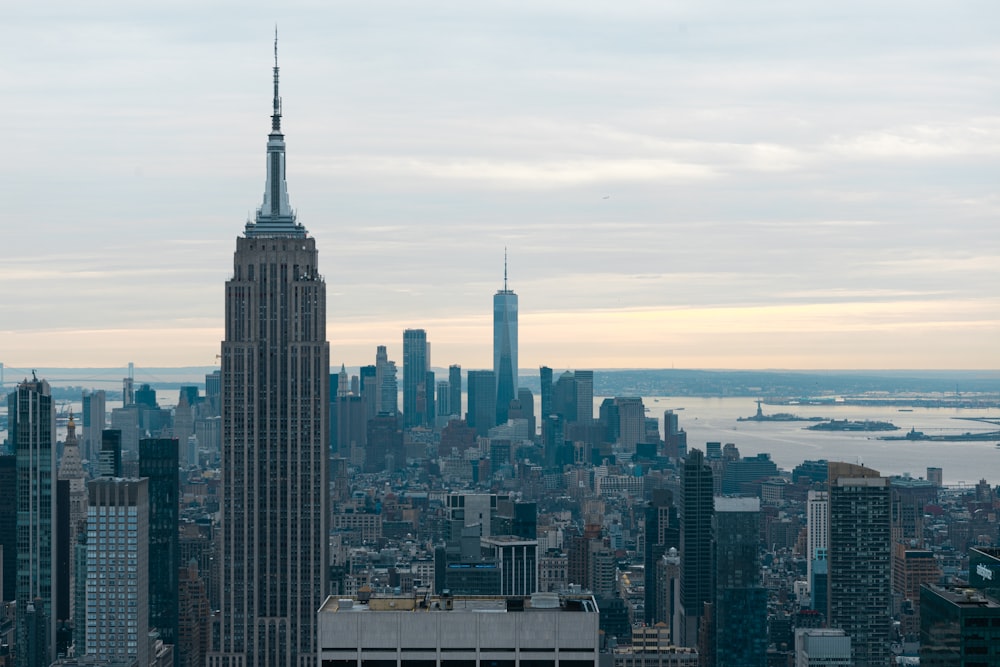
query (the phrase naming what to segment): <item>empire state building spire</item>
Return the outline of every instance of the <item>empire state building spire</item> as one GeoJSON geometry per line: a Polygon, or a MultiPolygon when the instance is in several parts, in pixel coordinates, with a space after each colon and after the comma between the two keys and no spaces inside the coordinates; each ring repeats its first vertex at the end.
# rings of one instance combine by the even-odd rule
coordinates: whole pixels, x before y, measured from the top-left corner
{"type": "Polygon", "coordinates": [[[246,233],[247,237],[278,236],[300,237],[305,236],[306,231],[302,225],[296,223],[295,214],[290,205],[287,187],[286,175],[285,142],[281,127],[282,106],[279,91],[279,75],[276,28],[274,41],[273,94],[273,107],[271,129],[267,144],[266,180],[263,203],[257,210],[255,220],[247,222],[246,233]]]}

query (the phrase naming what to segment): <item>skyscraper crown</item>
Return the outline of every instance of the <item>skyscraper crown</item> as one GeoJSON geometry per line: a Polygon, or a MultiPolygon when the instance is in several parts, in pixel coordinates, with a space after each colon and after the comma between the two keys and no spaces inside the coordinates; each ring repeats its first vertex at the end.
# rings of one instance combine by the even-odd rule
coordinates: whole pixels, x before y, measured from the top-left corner
{"type": "Polygon", "coordinates": [[[266,183],[262,206],[256,210],[255,220],[247,222],[245,232],[246,237],[306,237],[306,229],[296,222],[295,213],[290,206],[286,178],[286,161],[284,135],[281,130],[281,99],[279,93],[279,71],[277,55],[277,30],[276,28],[274,46],[273,89],[273,107],[271,129],[267,144],[266,183]]]}

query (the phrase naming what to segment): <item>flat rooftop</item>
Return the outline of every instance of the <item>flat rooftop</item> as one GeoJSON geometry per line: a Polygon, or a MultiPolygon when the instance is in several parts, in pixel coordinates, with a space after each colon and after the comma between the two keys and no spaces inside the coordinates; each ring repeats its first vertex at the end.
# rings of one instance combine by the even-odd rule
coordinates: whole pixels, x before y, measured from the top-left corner
{"type": "Polygon", "coordinates": [[[595,613],[599,611],[593,594],[581,594],[537,593],[529,597],[420,595],[416,596],[373,596],[365,600],[354,598],[329,596],[320,607],[320,613],[348,613],[393,611],[457,613],[494,613],[549,612],[553,611],[595,613]]]}

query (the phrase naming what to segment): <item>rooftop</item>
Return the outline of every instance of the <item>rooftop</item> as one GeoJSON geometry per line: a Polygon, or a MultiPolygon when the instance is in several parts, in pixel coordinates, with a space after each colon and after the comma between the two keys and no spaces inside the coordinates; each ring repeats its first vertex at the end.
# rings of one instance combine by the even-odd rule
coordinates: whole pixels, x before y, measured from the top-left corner
{"type": "Polygon", "coordinates": [[[320,608],[321,613],[343,613],[400,611],[417,612],[460,612],[493,613],[558,611],[598,613],[598,608],[593,595],[584,593],[567,594],[549,593],[536,593],[529,597],[477,596],[465,596],[433,595],[360,597],[348,598],[329,596],[320,608]]]}

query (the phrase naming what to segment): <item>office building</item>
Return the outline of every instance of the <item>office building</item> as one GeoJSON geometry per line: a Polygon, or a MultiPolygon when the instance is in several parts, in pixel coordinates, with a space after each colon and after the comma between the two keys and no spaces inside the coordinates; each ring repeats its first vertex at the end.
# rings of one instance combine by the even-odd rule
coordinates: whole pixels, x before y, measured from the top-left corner
{"type": "Polygon", "coordinates": [[[496,414],[496,423],[501,424],[507,422],[509,403],[517,397],[518,381],[518,295],[508,288],[506,251],[505,253],[503,289],[497,291],[493,298],[493,371],[495,380],[496,414]]]}
{"type": "Polygon", "coordinates": [[[489,429],[496,425],[496,388],[494,371],[485,370],[474,370],[468,372],[467,379],[468,392],[467,399],[468,409],[466,420],[469,426],[474,428],[478,436],[487,437],[489,429]]]}
{"type": "Polygon", "coordinates": [[[435,412],[437,417],[446,417],[451,415],[451,406],[450,408],[451,395],[449,382],[445,380],[441,380],[436,383],[436,410],[435,412]]]}
{"type": "MultiPolygon", "coordinates": [[[[66,579],[66,584],[60,592],[60,597],[69,608],[59,609],[61,602],[57,602],[57,619],[77,618],[79,610],[74,608],[78,602],[78,575],[74,566],[74,556],[79,534],[86,532],[88,498],[86,485],[87,479],[82,464],[74,417],[71,412],[67,426],[67,434],[64,444],[58,472],[59,486],[57,496],[57,525],[59,549],[57,561],[61,563],[59,569],[66,579]],[[61,493],[62,485],[65,485],[66,502],[66,510],[63,514],[61,493]]],[[[64,643],[57,640],[57,645],[64,643]]]]}
{"type": "Polygon", "coordinates": [[[399,394],[397,375],[397,368],[395,362],[391,360],[386,360],[381,371],[381,378],[379,396],[379,407],[377,415],[397,415],[399,412],[398,406],[399,394]]]}
{"type": "Polygon", "coordinates": [[[378,659],[380,667],[437,666],[452,667],[597,667],[599,643],[599,612],[593,596],[538,593],[528,598],[427,596],[357,599],[328,598],[319,610],[319,659],[324,667],[349,667],[378,659]]]}
{"type": "Polygon", "coordinates": [[[977,546],[969,549],[969,585],[974,588],[980,590],[994,598],[1000,600],[1000,547],[977,546]]]}
{"type": "Polygon", "coordinates": [[[178,619],[178,572],[180,567],[179,556],[179,446],[177,438],[152,438],[139,440],[139,476],[148,479],[148,524],[149,548],[153,556],[149,562],[148,583],[149,627],[157,629],[162,640],[171,645],[177,645],[178,619]]]}
{"type": "Polygon", "coordinates": [[[341,456],[350,459],[352,450],[358,448],[365,449],[367,442],[367,430],[370,420],[367,415],[365,401],[359,396],[348,394],[333,399],[330,412],[331,419],[330,432],[330,448],[331,456],[341,456]]]}
{"type": "Polygon", "coordinates": [[[462,377],[460,365],[449,365],[449,377],[448,381],[449,387],[449,415],[455,415],[461,417],[462,413],[462,377]]]}
{"type": "Polygon", "coordinates": [[[376,367],[373,365],[367,365],[359,368],[359,389],[358,394],[363,400],[365,405],[366,417],[370,419],[377,414],[378,393],[376,381],[376,367]]]}
{"type": "Polygon", "coordinates": [[[924,508],[929,504],[937,504],[939,487],[930,481],[904,476],[890,478],[891,500],[891,532],[893,541],[920,548],[924,547],[924,508]]]}
{"type": "Polygon", "coordinates": [[[375,473],[386,471],[394,471],[406,465],[403,432],[400,426],[398,417],[394,414],[382,414],[367,422],[364,462],[364,472],[375,473]]]}
{"type": "Polygon", "coordinates": [[[56,625],[55,621],[57,586],[55,571],[57,547],[56,522],[56,471],[55,416],[50,388],[48,382],[34,378],[20,383],[8,399],[9,438],[16,456],[17,538],[16,596],[15,667],[47,667],[56,656],[56,625]]]}
{"type": "Polygon", "coordinates": [[[221,370],[216,370],[205,375],[205,403],[207,407],[207,416],[212,416],[216,417],[220,416],[221,404],[221,370]]]}
{"type": "Polygon", "coordinates": [[[83,406],[82,415],[82,449],[81,454],[82,458],[92,463],[96,462],[101,448],[101,435],[107,424],[106,401],[106,392],[102,390],[96,390],[92,392],[84,392],[82,399],[83,406]]]}
{"type": "Polygon", "coordinates": [[[677,414],[672,410],[666,410],[663,417],[664,425],[664,455],[673,458],[682,458],[686,456],[687,448],[687,443],[686,432],[679,425],[679,419],[677,414]]]}
{"type": "Polygon", "coordinates": [[[538,541],[512,535],[496,535],[481,539],[482,550],[486,561],[495,563],[500,573],[500,595],[511,596],[527,596],[538,591],[538,541]]]}
{"type": "Polygon", "coordinates": [[[921,587],[920,602],[921,629],[919,654],[921,667],[994,667],[1000,663],[1000,601],[984,595],[981,591],[943,588],[935,585],[925,585],[921,587]]]}
{"type": "Polygon", "coordinates": [[[545,365],[539,368],[540,380],[540,407],[541,411],[540,420],[544,422],[549,416],[554,414],[553,395],[553,370],[545,365]]]}
{"type": "Polygon", "coordinates": [[[576,421],[578,424],[589,425],[594,421],[594,374],[592,370],[577,370],[573,372],[573,377],[575,392],[575,403],[576,421]]]}
{"type": "Polygon", "coordinates": [[[716,586],[712,633],[714,637],[715,665],[733,667],[765,667],[767,660],[767,591],[761,584],[759,553],[760,545],[760,502],[758,498],[718,497],[714,501],[715,582],[716,586]]]}
{"type": "Polygon", "coordinates": [[[98,475],[104,477],[118,477],[122,476],[122,434],[120,430],[116,429],[105,429],[101,435],[101,447],[98,457],[98,475]]]}
{"type": "Polygon", "coordinates": [[[625,452],[633,454],[636,450],[636,445],[645,441],[645,408],[641,398],[637,397],[617,397],[613,400],[617,409],[619,428],[617,444],[625,452]]]}
{"type": "MultiPolygon", "coordinates": [[[[0,493],[0,602],[16,600],[17,553],[17,493],[0,493]]],[[[0,454],[0,488],[7,489],[17,489],[17,457],[13,454],[0,454]]]]}
{"type": "Polygon", "coordinates": [[[125,664],[135,661],[138,665],[149,665],[149,514],[148,479],[102,478],[88,482],[88,525],[86,569],[86,654],[89,659],[125,664]]]}
{"type": "MultiPolygon", "coordinates": [[[[673,503],[673,495],[669,490],[661,489],[654,492],[653,499],[644,509],[644,530],[643,534],[644,554],[644,571],[652,577],[656,571],[657,564],[670,548],[674,548],[674,554],[679,546],[679,519],[676,508],[673,503]]],[[[658,579],[649,579],[644,588],[644,620],[647,626],[652,626],[659,622],[664,622],[668,620],[667,609],[659,595],[658,579]]]]}
{"type": "Polygon", "coordinates": [[[433,422],[432,415],[428,414],[428,404],[426,390],[426,375],[429,370],[430,358],[426,332],[422,329],[406,329],[403,334],[403,422],[404,428],[423,426],[433,422]]]}
{"type": "Polygon", "coordinates": [[[528,420],[528,428],[532,438],[535,438],[537,431],[537,427],[535,411],[534,396],[529,388],[521,387],[517,393],[517,400],[519,403],[519,410],[516,417],[528,420]]]}
{"type": "MultiPolygon", "coordinates": [[[[812,585],[814,561],[826,559],[829,533],[829,496],[827,491],[809,490],[807,496],[807,542],[806,549],[807,571],[807,581],[812,585]]],[[[815,599],[817,591],[813,590],[812,594],[815,599]]],[[[825,614],[826,610],[825,606],[820,610],[825,614]]],[[[825,600],[825,590],[823,596],[825,600]]]]}
{"type": "Polygon", "coordinates": [[[829,504],[828,579],[828,627],[843,629],[852,639],[853,664],[857,667],[884,667],[890,658],[891,603],[891,563],[890,492],[889,481],[874,470],[850,463],[830,462],[828,466],[829,504]]]}
{"type": "Polygon", "coordinates": [[[678,645],[693,647],[697,646],[701,620],[705,604],[714,602],[714,575],[712,555],[712,527],[714,508],[713,473],[701,450],[693,449],[688,452],[681,473],[680,520],[680,546],[681,566],[680,589],[681,609],[680,636],[675,639],[678,645]]]}
{"type": "Polygon", "coordinates": [[[795,667],[851,667],[851,639],[842,630],[821,628],[806,628],[795,631],[795,667]]]}
{"type": "Polygon", "coordinates": [[[909,548],[904,544],[896,542],[892,545],[893,552],[892,573],[892,588],[895,599],[900,601],[898,612],[900,622],[900,632],[905,638],[916,640],[920,631],[920,589],[925,584],[937,584],[943,574],[932,551],[923,549],[909,548]]]}
{"type": "Polygon", "coordinates": [[[226,323],[221,359],[222,437],[219,552],[221,604],[216,644],[206,661],[210,667],[298,667],[315,663],[317,610],[328,590],[329,468],[329,345],[326,339],[326,288],[319,270],[316,242],[298,221],[289,203],[285,172],[285,150],[276,60],[271,131],[267,143],[267,176],[263,203],[236,242],[233,273],[225,288],[226,323]]]}

